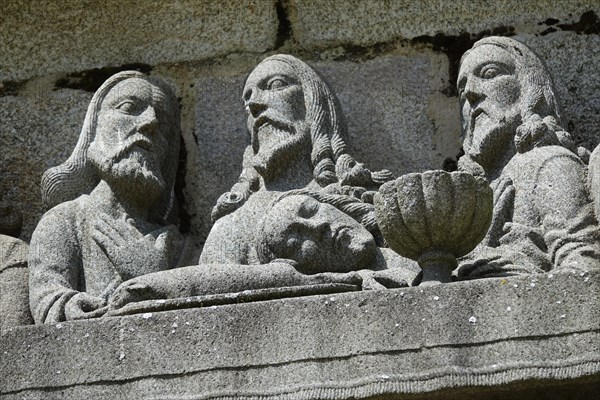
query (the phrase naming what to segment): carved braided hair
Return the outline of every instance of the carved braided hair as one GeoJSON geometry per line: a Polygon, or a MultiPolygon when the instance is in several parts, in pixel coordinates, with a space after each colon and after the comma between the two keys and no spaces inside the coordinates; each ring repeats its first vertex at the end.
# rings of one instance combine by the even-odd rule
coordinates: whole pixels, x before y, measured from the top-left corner
{"type": "MultiPolygon", "coordinates": [[[[306,118],[309,122],[312,146],[311,157],[314,181],[323,187],[333,184],[378,188],[382,183],[394,179],[393,174],[387,170],[371,172],[347,153],[347,126],[338,100],[319,74],[304,62],[292,56],[280,54],[266,58],[261,64],[275,61],[288,64],[297,75],[302,86],[306,108],[306,118]]],[[[248,198],[251,194],[260,189],[261,185],[259,175],[252,165],[253,151],[249,145],[244,154],[243,169],[238,181],[229,191],[220,197],[212,212],[212,220],[216,220],[240,207],[248,198]]]]}
{"type": "Polygon", "coordinates": [[[160,88],[173,106],[168,116],[169,120],[169,125],[172,129],[169,146],[169,153],[162,173],[167,185],[165,192],[152,214],[156,221],[172,223],[176,221],[176,208],[174,193],[174,187],[179,149],[179,142],[181,133],[178,100],[170,87],[160,80],[136,71],[124,71],[116,74],[105,81],[95,93],[90,102],[78,141],[70,157],[61,165],[49,169],[42,175],[41,188],[43,201],[46,208],[51,208],[61,203],[75,199],[81,195],[90,193],[100,181],[97,169],[90,161],[88,157],[88,150],[95,137],[96,133],[98,115],[105,97],[119,82],[133,78],[142,79],[160,88]]]}

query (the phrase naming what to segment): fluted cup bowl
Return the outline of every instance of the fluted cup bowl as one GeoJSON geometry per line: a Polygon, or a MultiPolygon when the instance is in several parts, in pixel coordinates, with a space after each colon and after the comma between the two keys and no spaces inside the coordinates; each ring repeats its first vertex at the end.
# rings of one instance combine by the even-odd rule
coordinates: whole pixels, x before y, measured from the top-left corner
{"type": "Polygon", "coordinates": [[[485,179],[463,172],[449,172],[436,170],[422,173],[413,173],[402,176],[381,186],[374,198],[377,222],[384,237],[392,250],[403,256],[418,262],[423,272],[422,285],[450,282],[452,270],[457,266],[456,258],[465,255],[475,248],[485,236],[491,222],[493,203],[493,193],[485,179]]]}

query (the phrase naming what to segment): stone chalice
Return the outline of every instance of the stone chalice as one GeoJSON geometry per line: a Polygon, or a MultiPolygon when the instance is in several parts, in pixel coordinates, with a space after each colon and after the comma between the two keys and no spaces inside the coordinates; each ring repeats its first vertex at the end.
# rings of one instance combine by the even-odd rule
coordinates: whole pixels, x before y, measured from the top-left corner
{"type": "Polygon", "coordinates": [[[452,272],[457,266],[457,259],[473,250],[486,234],[491,222],[493,203],[493,193],[485,179],[463,172],[450,172],[436,170],[422,173],[409,173],[381,186],[374,198],[377,222],[384,237],[392,250],[405,257],[417,261],[423,273],[421,285],[431,285],[450,282],[452,272]]]}

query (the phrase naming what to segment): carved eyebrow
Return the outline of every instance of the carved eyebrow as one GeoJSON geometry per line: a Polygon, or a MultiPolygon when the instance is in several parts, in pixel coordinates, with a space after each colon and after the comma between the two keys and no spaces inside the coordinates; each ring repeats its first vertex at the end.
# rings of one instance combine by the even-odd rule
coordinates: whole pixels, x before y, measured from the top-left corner
{"type": "Polygon", "coordinates": [[[263,88],[267,86],[269,82],[270,82],[276,79],[281,79],[285,81],[289,84],[294,84],[299,83],[298,79],[290,75],[282,73],[277,73],[265,77],[265,78],[261,79],[258,85],[259,87],[263,88]]]}
{"type": "Polygon", "coordinates": [[[132,101],[136,103],[141,103],[145,102],[145,100],[135,94],[129,94],[125,95],[120,93],[116,95],[116,96],[109,100],[108,104],[113,107],[116,106],[126,100],[132,101]]]}

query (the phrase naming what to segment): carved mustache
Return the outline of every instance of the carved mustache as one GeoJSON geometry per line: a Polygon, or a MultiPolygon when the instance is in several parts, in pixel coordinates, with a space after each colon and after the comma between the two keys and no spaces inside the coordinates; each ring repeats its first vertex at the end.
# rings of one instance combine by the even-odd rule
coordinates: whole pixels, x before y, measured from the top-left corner
{"type": "Polygon", "coordinates": [[[471,111],[470,118],[470,128],[471,132],[473,131],[477,117],[483,113],[486,113],[479,107],[477,107],[471,111]]]}
{"type": "Polygon", "coordinates": [[[278,130],[293,133],[295,133],[295,129],[292,125],[266,115],[261,115],[254,121],[253,128],[253,133],[256,134],[264,126],[269,125],[278,130]]]}
{"type": "Polygon", "coordinates": [[[133,149],[133,147],[137,146],[149,152],[153,152],[153,142],[141,133],[136,133],[126,138],[115,151],[112,158],[116,159],[120,159],[122,158],[133,149]]]}

